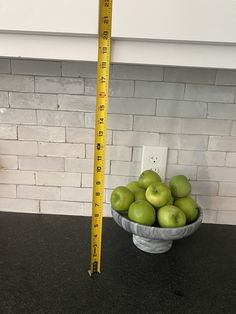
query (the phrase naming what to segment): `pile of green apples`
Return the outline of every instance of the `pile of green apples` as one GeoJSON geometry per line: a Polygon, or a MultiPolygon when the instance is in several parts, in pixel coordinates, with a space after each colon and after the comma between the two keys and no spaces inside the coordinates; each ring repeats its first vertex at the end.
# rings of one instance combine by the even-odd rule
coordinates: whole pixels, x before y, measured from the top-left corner
{"type": "Polygon", "coordinates": [[[164,228],[175,228],[184,226],[193,222],[198,218],[198,207],[196,202],[190,195],[192,187],[187,177],[183,175],[177,175],[172,177],[168,184],[162,182],[160,177],[154,170],[145,170],[140,175],[137,181],[133,181],[127,184],[127,186],[119,186],[114,189],[111,194],[110,200],[112,208],[118,212],[126,214],[131,221],[144,225],[153,226],[153,225],[164,228]]]}

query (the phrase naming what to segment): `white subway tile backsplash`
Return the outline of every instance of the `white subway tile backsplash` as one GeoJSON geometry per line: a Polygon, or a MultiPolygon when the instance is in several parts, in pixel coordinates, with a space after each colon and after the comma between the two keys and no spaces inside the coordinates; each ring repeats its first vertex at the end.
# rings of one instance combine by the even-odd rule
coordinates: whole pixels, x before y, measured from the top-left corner
{"type": "Polygon", "coordinates": [[[187,135],[165,134],[161,134],[160,137],[160,146],[166,146],[170,148],[171,149],[178,149],[183,150],[181,149],[192,150],[205,150],[207,149],[208,141],[208,136],[204,135],[187,135]]]}
{"type": "Polygon", "coordinates": [[[42,109],[53,110],[57,110],[57,97],[56,95],[48,94],[26,93],[16,93],[14,92],[9,94],[9,103],[11,108],[30,109],[42,109]]]}
{"type": "Polygon", "coordinates": [[[177,82],[190,83],[211,84],[215,84],[216,70],[210,69],[190,68],[180,68],[168,67],[166,68],[165,69],[164,76],[164,80],[170,82],[177,82]]]}
{"type": "MultiPolygon", "coordinates": [[[[12,199],[12,198],[16,198],[16,185],[12,185],[8,184],[7,185],[3,184],[0,184],[0,198],[9,198],[12,199]]],[[[1,199],[0,200],[1,202],[1,199]]]]}
{"type": "Polygon", "coordinates": [[[93,186],[93,174],[82,173],[81,182],[81,187],[88,187],[92,188],[93,186]]]}
{"type": "Polygon", "coordinates": [[[19,169],[22,170],[33,170],[52,171],[64,171],[65,169],[64,163],[64,159],[60,157],[56,158],[50,157],[43,157],[19,156],[18,159],[19,165],[19,169]]]}
{"type": "Polygon", "coordinates": [[[94,96],[74,95],[71,95],[61,94],[63,95],[58,95],[58,108],[59,110],[72,111],[80,111],[91,112],[95,112],[96,106],[96,97],[94,96]]]}
{"type": "Polygon", "coordinates": [[[82,203],[77,202],[65,201],[59,200],[61,201],[40,201],[40,213],[43,214],[47,214],[66,215],[83,215],[84,209],[84,204],[82,203]]]}
{"type": "MultiPolygon", "coordinates": [[[[131,181],[137,180],[138,176],[130,176],[126,174],[124,175],[114,175],[110,174],[112,175],[106,175],[105,178],[105,188],[115,189],[114,188],[121,185],[125,186],[126,185],[131,181]]],[[[137,164],[136,162],[134,167],[138,167],[138,162],[137,164]]],[[[136,172],[135,168],[134,169],[136,172]]],[[[141,164],[140,165],[141,167],[141,164]]]]}
{"type": "Polygon", "coordinates": [[[222,196],[232,196],[236,197],[236,182],[220,182],[219,185],[219,195],[222,196]]]}
{"type": "Polygon", "coordinates": [[[85,156],[85,146],[84,144],[80,144],[60,143],[48,143],[40,142],[39,145],[39,156],[43,156],[62,157],[67,157],[84,158],[85,156]]]}
{"type": "Polygon", "coordinates": [[[62,62],[62,74],[63,76],[72,77],[81,77],[92,78],[96,78],[97,70],[97,63],[95,62],[72,62],[66,61],[68,62],[62,62]]]}
{"type": "Polygon", "coordinates": [[[12,60],[11,65],[13,75],[14,74],[27,74],[36,75],[55,76],[60,76],[61,74],[61,67],[60,62],[54,61],[31,60],[18,59],[14,59],[16,60],[12,60]]]}
{"type": "Polygon", "coordinates": [[[207,114],[207,103],[203,102],[188,101],[168,100],[157,100],[157,108],[156,115],[159,116],[173,117],[194,118],[205,118],[207,114]]]}
{"type": "Polygon", "coordinates": [[[236,85],[236,71],[234,70],[218,70],[216,76],[216,85],[236,85]]]}
{"type": "Polygon", "coordinates": [[[218,193],[218,188],[219,190],[218,184],[217,182],[207,181],[195,181],[197,180],[189,182],[191,183],[192,189],[191,193],[194,195],[217,195],[218,193]]]}
{"type": "Polygon", "coordinates": [[[198,173],[197,177],[199,180],[218,181],[232,181],[232,182],[236,181],[236,168],[230,167],[199,167],[198,169],[198,173]]]}
{"type": "Polygon", "coordinates": [[[3,139],[17,139],[17,129],[15,125],[11,125],[4,124],[0,125],[0,138],[3,139]]]}
{"type": "Polygon", "coordinates": [[[197,176],[197,168],[196,166],[188,165],[181,165],[169,164],[166,171],[166,178],[169,179],[173,176],[177,175],[181,175],[183,174],[187,177],[192,180],[195,180],[197,176]]]}
{"type": "Polygon", "coordinates": [[[22,199],[8,198],[1,198],[0,205],[0,211],[8,212],[12,212],[31,213],[39,213],[39,201],[37,200],[22,199]]]}
{"type": "Polygon", "coordinates": [[[163,79],[163,68],[161,67],[157,67],[142,65],[130,65],[118,64],[114,64],[113,67],[112,74],[112,78],[117,79],[121,79],[125,80],[130,79],[135,80],[156,81],[162,81],[163,79]]]}
{"type": "Polygon", "coordinates": [[[223,224],[236,225],[236,216],[235,211],[231,210],[227,210],[229,211],[219,211],[217,215],[217,218],[216,223],[219,224],[223,224]]]}
{"type": "Polygon", "coordinates": [[[113,144],[116,145],[122,145],[133,146],[133,145],[137,146],[150,145],[150,146],[159,144],[159,135],[158,133],[129,131],[114,131],[113,134],[113,144]]]}
{"type": "Polygon", "coordinates": [[[4,73],[9,73],[11,72],[10,59],[5,58],[1,58],[0,61],[0,73],[6,74],[4,73]]]}
{"type": "Polygon", "coordinates": [[[34,172],[32,171],[11,170],[10,170],[1,170],[0,173],[0,183],[3,184],[35,184],[35,179],[34,172]]]}
{"type": "Polygon", "coordinates": [[[132,151],[131,147],[124,146],[109,145],[106,149],[106,153],[107,159],[111,160],[127,161],[131,161],[131,157],[132,151]]]}
{"type": "Polygon", "coordinates": [[[111,208],[110,203],[108,204],[104,204],[103,213],[105,217],[112,217],[111,210],[111,208]]]}
{"type": "Polygon", "coordinates": [[[236,103],[232,104],[214,103],[208,103],[208,112],[207,114],[208,118],[221,119],[226,119],[235,120],[236,118],[236,103]]]}
{"type": "Polygon", "coordinates": [[[187,84],[186,86],[184,99],[189,100],[193,100],[211,102],[233,103],[235,98],[235,88],[233,87],[219,86],[207,85],[187,84]]]}
{"type": "Polygon", "coordinates": [[[182,133],[189,134],[196,134],[217,135],[228,135],[230,134],[231,126],[231,121],[226,120],[206,119],[183,119],[182,124],[182,133]]]}
{"type": "Polygon", "coordinates": [[[141,98],[128,98],[110,97],[108,103],[108,112],[111,113],[129,114],[146,115],[155,115],[156,107],[156,101],[155,99],[141,98]]]}
{"type": "Polygon", "coordinates": [[[52,172],[40,171],[36,173],[36,183],[37,185],[48,186],[71,186],[80,187],[81,183],[81,175],[80,173],[76,173],[56,172],[52,172]]]}
{"type": "Polygon", "coordinates": [[[209,141],[208,150],[227,151],[236,151],[236,137],[230,136],[210,136],[209,141]]]}
{"type": "Polygon", "coordinates": [[[4,123],[21,124],[36,124],[36,114],[35,110],[26,110],[12,109],[4,108],[4,109],[0,111],[0,123],[4,123]]]}
{"type": "Polygon", "coordinates": [[[157,132],[158,133],[180,133],[181,131],[181,119],[177,118],[160,117],[150,116],[135,116],[134,119],[134,125],[133,129],[137,131],[157,132]]]}
{"type": "Polygon", "coordinates": [[[231,133],[232,136],[236,136],[236,121],[234,121],[232,126],[231,133]]]}
{"type": "Polygon", "coordinates": [[[56,187],[42,186],[19,185],[17,187],[17,198],[22,199],[27,199],[46,200],[60,200],[60,188],[56,187]]]}
{"type": "Polygon", "coordinates": [[[0,108],[5,108],[9,107],[9,101],[8,92],[1,92],[0,90],[0,108]]]}
{"type": "Polygon", "coordinates": [[[118,175],[135,176],[139,176],[141,172],[141,164],[140,162],[136,162],[118,161],[111,161],[111,175],[118,175]]]}
{"type": "Polygon", "coordinates": [[[218,212],[216,210],[204,209],[203,210],[203,223],[211,223],[215,224],[217,220],[217,216],[218,212]]]}
{"type": "Polygon", "coordinates": [[[21,140],[43,141],[46,142],[65,142],[65,128],[61,127],[54,127],[34,126],[18,126],[18,139],[21,140]]]}
{"type": "Polygon", "coordinates": [[[213,196],[198,196],[197,199],[198,204],[202,207],[208,209],[217,210],[221,210],[222,212],[227,211],[235,211],[235,206],[236,198],[234,197],[213,196]]]}
{"type": "Polygon", "coordinates": [[[38,110],[37,113],[37,117],[38,123],[39,125],[52,126],[59,126],[78,127],[83,127],[84,125],[84,113],[82,112],[70,112],[66,111],[38,110]]]}
{"type": "Polygon", "coordinates": [[[35,77],[35,91],[41,93],[47,93],[74,94],[80,94],[84,93],[84,80],[79,78],[75,78],[55,77],[35,77]]]}
{"type": "Polygon", "coordinates": [[[143,98],[148,98],[169,99],[174,99],[179,100],[183,99],[184,93],[184,84],[177,83],[155,82],[140,81],[136,81],[135,84],[135,94],[133,94],[137,97],[143,98]]]}
{"type": "MultiPolygon", "coordinates": [[[[91,216],[92,214],[92,203],[90,202],[86,202],[82,204],[84,205],[83,209],[83,214],[81,215],[86,216],[91,216]]],[[[106,206],[105,208],[106,204],[103,204],[103,216],[106,217],[107,217],[106,208],[106,206]]]]}
{"type": "Polygon", "coordinates": [[[37,143],[35,142],[20,141],[12,140],[0,140],[0,150],[1,154],[20,155],[37,155],[38,151],[37,143]]]}
{"type": "Polygon", "coordinates": [[[92,188],[85,188],[67,187],[62,187],[61,190],[61,199],[67,201],[71,201],[86,202],[90,202],[92,199],[92,188]]]}
{"type": "Polygon", "coordinates": [[[226,166],[231,167],[236,167],[236,153],[227,153],[226,156],[226,166]]]}
{"type": "Polygon", "coordinates": [[[0,90],[10,91],[29,92],[34,92],[34,78],[33,76],[13,75],[1,74],[0,77],[0,90]]]}
{"type": "MultiPolygon", "coordinates": [[[[110,80],[108,106],[108,126],[106,135],[105,183],[103,216],[111,216],[110,207],[110,197],[112,190],[116,187],[138,179],[141,169],[142,146],[168,146],[168,153],[166,177],[167,183],[172,175],[183,174],[190,178],[192,186],[192,194],[204,211],[204,222],[235,224],[236,178],[236,90],[235,71],[208,69],[172,67],[161,67],[149,65],[113,64],[110,69],[110,80]]],[[[96,63],[84,62],[14,59],[0,59],[0,210],[55,214],[84,215],[91,215],[92,203],[93,168],[95,129],[96,87],[96,63]]]]}
{"type": "Polygon", "coordinates": [[[181,150],[180,152],[179,150],[178,163],[181,164],[191,165],[210,166],[224,166],[225,162],[226,154],[225,152],[218,152],[198,151],[189,151],[181,150]]]}
{"type": "Polygon", "coordinates": [[[111,189],[106,189],[105,192],[105,201],[106,203],[110,203],[110,198],[113,190],[111,189]]]}
{"type": "Polygon", "coordinates": [[[82,128],[72,128],[68,127],[66,130],[66,141],[70,143],[94,143],[95,135],[95,131],[94,129],[82,128]]]}
{"type": "Polygon", "coordinates": [[[140,147],[133,147],[132,161],[137,161],[135,162],[140,161],[141,163],[142,155],[142,149],[144,148],[140,147]]]}
{"type": "Polygon", "coordinates": [[[176,150],[168,149],[167,162],[169,164],[176,164],[178,159],[178,151],[176,150]]]}
{"type": "Polygon", "coordinates": [[[3,169],[9,170],[10,169],[18,169],[18,158],[17,156],[9,155],[0,155],[0,170],[3,169]]]}

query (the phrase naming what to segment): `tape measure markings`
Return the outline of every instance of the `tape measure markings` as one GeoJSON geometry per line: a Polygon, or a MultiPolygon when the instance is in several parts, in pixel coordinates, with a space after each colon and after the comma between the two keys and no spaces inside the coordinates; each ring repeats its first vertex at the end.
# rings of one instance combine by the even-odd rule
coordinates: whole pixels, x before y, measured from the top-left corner
{"type": "Polygon", "coordinates": [[[108,90],[109,80],[110,58],[111,25],[112,13],[112,0],[99,0],[99,27],[98,50],[97,79],[96,104],[95,134],[94,157],[93,193],[92,210],[91,241],[91,257],[89,274],[100,273],[101,255],[102,225],[103,198],[104,194],[104,175],[105,161],[106,139],[107,118],[108,104],[108,90]]]}

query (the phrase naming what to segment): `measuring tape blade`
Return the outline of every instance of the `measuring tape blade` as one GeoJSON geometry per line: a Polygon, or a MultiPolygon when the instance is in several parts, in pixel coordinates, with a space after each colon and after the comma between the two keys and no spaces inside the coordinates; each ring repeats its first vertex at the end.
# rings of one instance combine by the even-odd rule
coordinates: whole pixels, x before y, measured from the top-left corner
{"type": "Polygon", "coordinates": [[[111,34],[112,6],[112,0],[99,0],[99,27],[98,50],[97,77],[96,108],[96,116],[94,156],[93,194],[92,209],[91,241],[91,257],[89,274],[100,273],[101,255],[102,225],[103,198],[104,196],[104,177],[105,159],[106,137],[108,102],[109,71],[110,67],[110,56],[111,34]]]}

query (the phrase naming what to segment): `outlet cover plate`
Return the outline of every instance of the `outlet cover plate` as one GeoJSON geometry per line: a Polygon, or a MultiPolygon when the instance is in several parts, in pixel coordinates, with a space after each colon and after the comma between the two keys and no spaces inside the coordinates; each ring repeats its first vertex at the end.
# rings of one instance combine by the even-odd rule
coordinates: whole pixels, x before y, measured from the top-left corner
{"type": "Polygon", "coordinates": [[[168,147],[150,146],[143,146],[142,154],[142,158],[141,171],[151,169],[157,172],[160,176],[163,182],[165,181],[166,168],[168,151],[168,147]]]}

